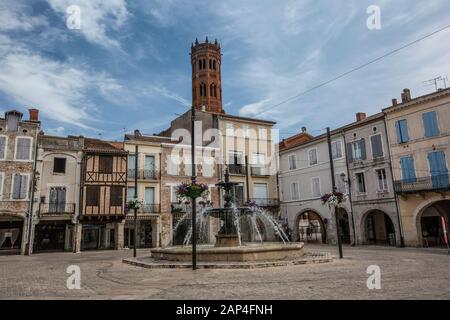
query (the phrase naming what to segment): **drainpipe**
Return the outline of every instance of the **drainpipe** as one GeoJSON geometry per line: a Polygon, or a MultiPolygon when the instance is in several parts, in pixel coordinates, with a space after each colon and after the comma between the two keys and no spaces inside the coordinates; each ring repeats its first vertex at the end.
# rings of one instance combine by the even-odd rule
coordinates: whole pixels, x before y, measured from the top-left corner
{"type": "MultiPolygon", "coordinates": [[[[397,214],[398,224],[400,235],[400,247],[405,247],[404,239],[403,234],[403,229],[401,220],[400,213],[397,196],[395,189],[393,188],[394,196],[397,214]]],[[[391,172],[392,184],[394,179],[392,164],[392,161],[390,153],[390,141],[387,128],[386,113],[383,119],[384,121],[385,133],[388,146],[387,150],[388,154],[389,166],[391,172]]]]}
{"type": "Polygon", "coordinates": [[[348,158],[346,152],[347,148],[346,147],[347,143],[346,142],[345,132],[343,129],[342,133],[344,141],[344,147],[343,145],[344,151],[346,164],[347,176],[347,184],[349,189],[348,192],[350,204],[352,220],[352,225],[354,237],[354,244],[352,244],[356,246],[358,244],[356,232],[354,217],[354,210],[352,198],[351,185],[351,178],[350,176],[348,158]]]}

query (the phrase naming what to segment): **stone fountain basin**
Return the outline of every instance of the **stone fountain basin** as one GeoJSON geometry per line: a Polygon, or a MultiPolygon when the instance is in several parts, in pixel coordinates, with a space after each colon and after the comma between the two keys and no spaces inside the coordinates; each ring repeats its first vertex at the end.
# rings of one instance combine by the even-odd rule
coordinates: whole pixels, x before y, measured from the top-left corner
{"type": "MultiPolygon", "coordinates": [[[[201,245],[197,246],[197,261],[206,262],[228,261],[233,262],[270,261],[275,260],[297,259],[303,257],[304,253],[303,251],[304,243],[249,243],[238,247],[216,247],[212,245],[201,245]]],[[[192,260],[192,246],[175,246],[177,247],[159,248],[151,249],[151,257],[158,260],[179,261],[187,262],[192,260]]]]}

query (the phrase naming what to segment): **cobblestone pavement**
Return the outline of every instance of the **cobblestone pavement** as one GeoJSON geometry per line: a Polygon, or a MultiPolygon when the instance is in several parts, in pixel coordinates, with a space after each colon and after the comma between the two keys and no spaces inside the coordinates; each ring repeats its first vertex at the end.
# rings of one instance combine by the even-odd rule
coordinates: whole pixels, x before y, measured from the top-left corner
{"type": "MultiPolygon", "coordinates": [[[[124,264],[121,260],[132,255],[132,250],[74,253],[43,253],[30,256],[0,256],[0,299],[63,299],[257,299],[450,299],[450,256],[444,250],[372,247],[344,247],[344,259],[324,264],[291,266],[260,269],[238,270],[201,269],[196,271],[185,269],[145,269],[124,264]],[[67,277],[66,268],[73,264],[81,267],[81,290],[69,290],[66,286],[67,277]],[[378,265],[381,269],[381,290],[368,290],[366,284],[368,276],[365,271],[369,265],[378,265]]],[[[337,255],[336,247],[306,245],[308,251],[324,251],[337,255]]],[[[149,250],[139,250],[138,256],[147,255],[149,250]]]]}

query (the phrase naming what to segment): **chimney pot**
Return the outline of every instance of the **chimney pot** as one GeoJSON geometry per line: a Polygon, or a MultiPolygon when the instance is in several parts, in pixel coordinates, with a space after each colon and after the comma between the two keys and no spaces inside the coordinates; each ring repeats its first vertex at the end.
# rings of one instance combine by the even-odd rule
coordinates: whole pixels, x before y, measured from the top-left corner
{"type": "Polygon", "coordinates": [[[402,101],[403,103],[411,101],[411,93],[410,89],[406,88],[403,90],[402,97],[402,101]]]}
{"type": "Polygon", "coordinates": [[[356,113],[356,121],[358,122],[363,120],[366,119],[366,113],[361,112],[357,112],[359,113],[356,113]]]}
{"type": "Polygon", "coordinates": [[[392,100],[392,106],[397,106],[398,104],[398,102],[396,98],[395,98],[393,99],[392,100]]]}
{"type": "Polygon", "coordinates": [[[301,127],[302,133],[306,133],[307,132],[307,128],[304,126],[302,128],[301,127]]]}
{"type": "Polygon", "coordinates": [[[38,122],[39,120],[39,110],[34,108],[32,108],[28,110],[29,112],[29,120],[31,121],[38,122]]]}

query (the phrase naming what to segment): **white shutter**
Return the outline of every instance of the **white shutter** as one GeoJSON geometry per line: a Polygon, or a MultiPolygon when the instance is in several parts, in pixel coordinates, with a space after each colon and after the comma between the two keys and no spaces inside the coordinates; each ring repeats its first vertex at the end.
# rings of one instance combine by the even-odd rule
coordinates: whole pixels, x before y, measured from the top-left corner
{"type": "Polygon", "coordinates": [[[20,199],[25,199],[27,198],[28,190],[28,176],[26,175],[21,175],[20,178],[21,182],[20,183],[20,199]]]}
{"type": "Polygon", "coordinates": [[[19,160],[30,160],[31,140],[32,139],[26,138],[17,138],[16,155],[16,159],[19,160]]]}
{"type": "Polygon", "coordinates": [[[6,155],[6,137],[4,136],[0,136],[0,159],[5,159],[6,155]]]}
{"type": "Polygon", "coordinates": [[[312,184],[312,189],[313,197],[320,197],[320,180],[317,176],[316,178],[312,178],[311,182],[312,184]]]}

